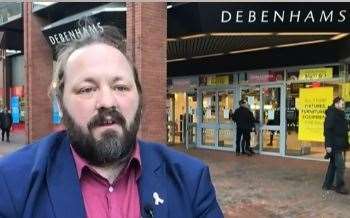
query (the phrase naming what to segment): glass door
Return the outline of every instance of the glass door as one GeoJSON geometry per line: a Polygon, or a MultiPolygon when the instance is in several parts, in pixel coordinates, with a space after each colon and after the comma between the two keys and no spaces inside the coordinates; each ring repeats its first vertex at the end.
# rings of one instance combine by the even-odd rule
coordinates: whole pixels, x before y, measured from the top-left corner
{"type": "Polygon", "coordinates": [[[234,94],[233,90],[221,90],[223,91],[218,91],[218,125],[219,123],[218,130],[218,147],[224,148],[228,148],[233,149],[234,139],[234,131],[232,117],[234,106],[234,94]]]}
{"type": "Polygon", "coordinates": [[[186,148],[195,147],[197,143],[197,97],[197,93],[193,92],[189,93],[187,93],[186,98],[186,137],[185,135],[186,148]]]}
{"type": "Polygon", "coordinates": [[[280,85],[276,85],[274,86],[261,86],[260,90],[261,102],[261,109],[260,114],[263,116],[260,120],[261,125],[260,132],[261,138],[261,142],[260,151],[264,152],[277,153],[284,156],[285,148],[285,101],[282,99],[285,99],[285,91],[284,86],[280,85]]]}
{"type": "Polygon", "coordinates": [[[251,136],[250,145],[251,148],[258,152],[260,151],[260,138],[259,140],[260,134],[260,127],[262,122],[260,119],[261,115],[260,114],[261,109],[260,92],[260,87],[258,86],[248,86],[244,87],[241,87],[240,92],[240,99],[244,99],[247,101],[249,109],[252,111],[254,117],[256,122],[254,126],[254,131],[251,132],[251,136]]]}
{"type": "Polygon", "coordinates": [[[200,140],[199,144],[204,147],[211,148],[218,148],[226,150],[233,150],[234,138],[233,123],[231,117],[234,107],[234,97],[235,93],[233,89],[208,89],[200,90],[199,93],[201,105],[200,123],[199,130],[200,140]]]}

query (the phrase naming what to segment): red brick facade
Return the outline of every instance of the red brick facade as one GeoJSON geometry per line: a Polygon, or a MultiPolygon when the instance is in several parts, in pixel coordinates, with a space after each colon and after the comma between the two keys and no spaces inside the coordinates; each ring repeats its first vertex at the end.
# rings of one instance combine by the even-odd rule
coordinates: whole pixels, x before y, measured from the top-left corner
{"type": "Polygon", "coordinates": [[[166,75],[167,71],[166,67],[167,23],[167,14],[166,3],[159,2],[157,3],[127,3],[127,48],[129,56],[133,59],[139,72],[139,76],[143,90],[143,116],[139,133],[139,137],[146,140],[150,140],[165,143],[166,141],[166,75]]]}
{"type": "MultiPolygon", "coordinates": [[[[138,70],[143,89],[143,117],[139,133],[140,138],[164,143],[166,140],[166,38],[167,25],[166,16],[166,3],[127,3],[128,10],[127,15],[127,32],[128,52],[135,62],[138,70]]],[[[32,6],[30,2],[24,2],[23,9],[24,47],[24,55],[26,79],[25,91],[27,103],[26,129],[26,138],[28,143],[43,136],[52,131],[54,127],[51,121],[51,104],[47,92],[51,80],[53,65],[52,51],[49,46],[42,33],[41,28],[46,22],[39,17],[35,16],[32,12],[32,6]]]]}
{"type": "Polygon", "coordinates": [[[23,18],[24,50],[24,65],[26,77],[25,92],[26,93],[27,107],[26,126],[25,126],[27,142],[30,142],[43,136],[52,131],[53,127],[51,120],[51,104],[47,92],[51,79],[53,67],[53,63],[52,52],[41,31],[41,27],[46,23],[40,18],[35,16],[32,12],[32,6],[30,2],[23,2],[23,18]]]}

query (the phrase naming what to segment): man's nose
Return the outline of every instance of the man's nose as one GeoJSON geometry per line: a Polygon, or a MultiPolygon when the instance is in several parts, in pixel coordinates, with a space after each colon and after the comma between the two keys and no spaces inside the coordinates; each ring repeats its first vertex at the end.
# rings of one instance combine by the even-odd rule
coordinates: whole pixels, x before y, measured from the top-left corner
{"type": "Polygon", "coordinates": [[[100,88],[99,95],[97,96],[96,103],[96,107],[97,109],[104,108],[109,108],[115,106],[116,106],[116,99],[113,92],[115,91],[109,88],[102,88],[101,90],[100,88]]]}

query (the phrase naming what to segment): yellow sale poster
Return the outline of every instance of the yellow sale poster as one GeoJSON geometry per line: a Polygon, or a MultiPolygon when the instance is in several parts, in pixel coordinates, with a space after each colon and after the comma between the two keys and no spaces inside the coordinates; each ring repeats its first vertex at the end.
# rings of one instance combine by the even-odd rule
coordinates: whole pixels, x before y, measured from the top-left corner
{"type": "Polygon", "coordinates": [[[324,142],[324,126],[325,110],[332,104],[333,98],[333,87],[321,87],[317,88],[301,88],[299,92],[299,127],[298,140],[324,142]]]}

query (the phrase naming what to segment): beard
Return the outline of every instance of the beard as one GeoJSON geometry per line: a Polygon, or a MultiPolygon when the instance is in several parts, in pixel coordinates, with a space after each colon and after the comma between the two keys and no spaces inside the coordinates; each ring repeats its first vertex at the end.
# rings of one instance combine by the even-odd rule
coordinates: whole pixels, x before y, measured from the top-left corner
{"type": "Polygon", "coordinates": [[[126,119],[115,107],[107,108],[102,108],[98,110],[98,114],[91,118],[87,125],[88,129],[88,133],[84,133],[83,128],[77,125],[64,106],[62,107],[63,119],[63,123],[67,129],[71,141],[71,145],[77,154],[84,159],[91,165],[101,167],[108,166],[114,164],[121,164],[127,162],[132,156],[135,149],[137,133],[139,128],[141,117],[141,104],[139,103],[135,116],[129,127],[126,126],[126,119]],[[95,138],[92,133],[93,128],[103,125],[107,120],[120,126],[122,130],[120,134],[113,129],[104,131],[99,139],[95,138]]]}

